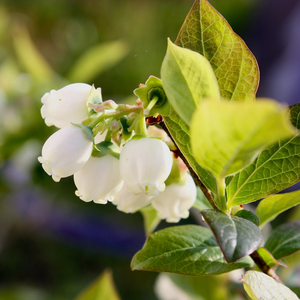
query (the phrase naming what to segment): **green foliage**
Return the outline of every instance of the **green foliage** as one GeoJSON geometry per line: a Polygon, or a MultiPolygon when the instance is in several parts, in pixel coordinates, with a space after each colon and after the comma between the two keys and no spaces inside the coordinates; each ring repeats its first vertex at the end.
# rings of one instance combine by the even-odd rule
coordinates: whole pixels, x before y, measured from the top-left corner
{"type": "Polygon", "coordinates": [[[220,274],[248,266],[252,265],[251,259],[245,258],[234,263],[227,264],[219,247],[212,233],[209,229],[200,226],[192,225],[186,225],[167,228],[154,233],[149,236],[143,248],[133,258],[131,266],[133,270],[143,270],[176,273],[186,275],[213,275],[220,274]]]}
{"type": "MultiPolygon", "coordinates": [[[[259,78],[259,72],[255,57],[252,54],[241,38],[237,36],[224,18],[205,0],[197,0],[186,18],[175,43],[179,46],[195,51],[207,58],[211,65],[215,73],[219,85],[220,93],[223,98],[242,101],[251,101],[255,98],[255,94],[258,86],[259,78]]],[[[170,115],[164,117],[165,123],[172,136],[175,141],[177,146],[184,155],[189,163],[206,187],[216,194],[216,182],[214,177],[206,170],[199,165],[191,153],[190,135],[189,128],[174,109],[171,109],[170,115]]]]}
{"type": "MultiPolygon", "coordinates": [[[[236,175],[227,189],[227,195],[229,200],[233,203],[248,203],[265,197],[269,195],[283,190],[296,183],[300,180],[300,142],[299,131],[295,135],[288,139],[282,140],[275,144],[270,146],[263,151],[251,165],[236,175]]],[[[300,129],[300,104],[298,103],[290,106],[291,123],[298,129],[300,129]]]]}
{"type": "Polygon", "coordinates": [[[260,272],[254,271],[247,271],[245,275],[242,280],[245,289],[249,296],[253,300],[271,300],[275,299],[290,300],[299,300],[297,296],[288,288],[282,284],[279,283],[269,276],[260,272]]]}
{"type": "Polygon", "coordinates": [[[257,252],[270,268],[276,268],[278,265],[285,266],[285,265],[277,261],[274,257],[266,248],[262,247],[257,249],[257,252]]]}
{"type": "Polygon", "coordinates": [[[231,263],[247,255],[252,254],[259,246],[262,240],[262,237],[259,228],[254,224],[252,222],[245,219],[234,216],[230,216],[218,210],[212,209],[200,211],[206,222],[212,230],[221,249],[227,262],[231,263]]]}
{"type": "Polygon", "coordinates": [[[300,191],[297,191],[289,193],[274,195],[270,196],[260,201],[259,205],[257,206],[256,213],[260,221],[260,226],[263,227],[266,223],[271,221],[275,218],[281,213],[299,204],[300,204],[300,191]]]}
{"type": "Polygon", "coordinates": [[[253,213],[250,211],[243,209],[241,210],[240,210],[234,215],[237,217],[243,218],[250,221],[256,225],[257,226],[259,226],[260,225],[258,217],[253,213]]]}
{"type": "Polygon", "coordinates": [[[265,247],[273,255],[275,259],[279,260],[296,252],[300,250],[300,221],[294,221],[296,222],[291,222],[281,225],[274,230],[266,242],[265,247]]]}
{"type": "Polygon", "coordinates": [[[111,272],[107,269],[102,275],[77,297],[76,298],[75,300],[120,300],[120,298],[115,288],[111,272]]]}
{"type": "Polygon", "coordinates": [[[206,58],[198,53],[190,50],[179,47],[168,40],[168,46],[166,55],[162,64],[161,75],[163,86],[169,101],[180,117],[189,125],[193,113],[201,100],[207,97],[212,98],[220,98],[218,84],[210,64],[206,58]]]}
{"type": "Polygon", "coordinates": [[[234,33],[227,21],[209,4],[207,0],[199,0],[195,2],[181,29],[177,39],[176,44],[182,47],[190,49],[200,53],[208,59],[214,71],[218,81],[222,98],[240,101],[252,101],[254,100],[259,81],[259,72],[257,63],[255,58],[242,39],[234,33]]]}
{"type": "MultiPolygon", "coordinates": [[[[282,108],[277,102],[268,100],[261,100],[255,103],[249,102],[232,102],[211,100],[207,100],[197,107],[191,123],[191,137],[192,151],[196,159],[201,166],[211,171],[214,176],[218,178],[223,178],[236,173],[251,163],[265,146],[280,139],[289,137],[296,132],[288,121],[288,111],[282,108]]],[[[229,200],[229,206],[234,206],[247,202],[236,203],[229,200]]]]}

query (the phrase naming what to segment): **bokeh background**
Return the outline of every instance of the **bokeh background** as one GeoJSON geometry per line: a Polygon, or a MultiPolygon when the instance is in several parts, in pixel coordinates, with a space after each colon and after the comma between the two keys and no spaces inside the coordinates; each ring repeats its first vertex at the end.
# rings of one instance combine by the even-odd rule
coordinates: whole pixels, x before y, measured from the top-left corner
{"type": "MultiPolygon", "coordinates": [[[[55,129],[46,127],[40,115],[41,97],[45,93],[73,82],[85,82],[102,88],[103,100],[113,99],[120,102],[134,101],[133,90],[151,75],[159,76],[160,68],[166,49],[167,37],[174,41],[194,0],[3,0],[0,4],[0,300],[57,300],[72,299],[107,268],[111,268],[116,286],[122,299],[158,299],[153,289],[157,273],[130,271],[130,258],[141,248],[145,240],[142,214],[127,215],[116,210],[113,205],[98,205],[81,201],[74,195],[75,187],[71,178],[62,179],[60,183],[55,183],[42,169],[37,160],[44,142],[55,129]]],[[[271,97],[285,104],[299,103],[300,86],[300,2],[296,0],[211,0],[212,4],[222,13],[234,29],[246,42],[257,58],[261,71],[261,81],[258,96],[271,97]]],[[[299,214],[297,210],[285,214],[282,218],[298,218],[299,214]]],[[[192,217],[182,223],[196,223],[197,219],[192,217]]],[[[160,228],[168,225],[162,222],[160,228]]]]}

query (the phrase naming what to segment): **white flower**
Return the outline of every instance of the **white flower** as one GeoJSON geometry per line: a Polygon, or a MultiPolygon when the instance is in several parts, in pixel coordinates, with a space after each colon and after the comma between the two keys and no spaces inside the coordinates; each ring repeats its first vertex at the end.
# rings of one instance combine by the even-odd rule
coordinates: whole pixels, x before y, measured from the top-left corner
{"type": "Polygon", "coordinates": [[[134,139],[125,144],[120,155],[120,172],[123,179],[127,185],[129,190],[134,194],[138,194],[142,192],[150,196],[155,196],[165,189],[165,181],[169,175],[172,167],[172,157],[168,146],[161,140],[154,138],[146,138],[134,139]]]}
{"type": "Polygon", "coordinates": [[[116,193],[118,193],[122,187],[124,183],[120,175],[119,166],[119,160],[111,155],[106,155],[102,157],[95,157],[91,156],[87,163],[79,171],[74,174],[74,181],[78,190],[74,193],[81,199],[86,202],[93,201],[100,204],[105,204],[109,201],[113,200],[116,193]]]}
{"type": "Polygon", "coordinates": [[[41,114],[44,119],[47,126],[53,125],[59,128],[61,128],[71,124],[72,123],[80,123],[89,117],[88,115],[87,100],[92,88],[93,87],[89,85],[84,83],[75,83],[66,86],[58,90],[51,90],[50,93],[46,93],[42,98],[41,101],[43,105],[41,109],[41,114]]]}
{"type": "Polygon", "coordinates": [[[196,186],[191,176],[187,173],[187,180],[185,185],[180,185],[173,183],[166,187],[165,191],[161,193],[156,197],[152,198],[152,203],[153,207],[157,210],[158,216],[162,219],[166,219],[167,222],[174,223],[178,222],[182,218],[187,218],[189,215],[189,210],[195,202],[197,192],[196,190],[196,186]]]}
{"type": "Polygon", "coordinates": [[[43,146],[42,151],[42,156],[38,157],[39,162],[41,162],[44,169],[48,175],[52,175],[53,180],[57,182],[63,177],[67,177],[72,175],[80,169],[88,160],[91,154],[93,147],[93,142],[86,137],[81,128],[74,125],[69,125],[59,130],[49,137],[43,146]]]}
{"type": "Polygon", "coordinates": [[[117,209],[126,213],[134,213],[150,203],[152,198],[154,198],[152,196],[148,196],[143,193],[141,193],[137,195],[132,194],[128,189],[128,188],[125,184],[116,196],[114,200],[113,199],[113,204],[117,205],[117,209]]]}

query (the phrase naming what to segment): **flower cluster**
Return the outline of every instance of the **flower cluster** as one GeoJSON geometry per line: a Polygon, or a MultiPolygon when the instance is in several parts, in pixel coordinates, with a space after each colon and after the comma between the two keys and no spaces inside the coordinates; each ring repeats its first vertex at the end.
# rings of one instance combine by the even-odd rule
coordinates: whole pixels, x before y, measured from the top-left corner
{"type": "Polygon", "coordinates": [[[46,173],[52,176],[53,180],[58,182],[62,178],[74,175],[74,182],[77,188],[75,194],[84,201],[105,204],[109,201],[116,205],[119,210],[128,213],[133,213],[150,204],[155,208],[159,217],[169,222],[177,222],[182,218],[187,218],[191,208],[196,198],[196,186],[191,176],[187,173],[185,165],[179,159],[175,159],[165,140],[164,132],[151,125],[147,131],[145,123],[145,110],[141,101],[137,101],[138,105],[118,105],[111,100],[102,103],[101,89],[96,89],[88,84],[76,83],[67,86],[57,91],[53,90],[42,97],[42,103],[41,114],[48,126],[54,125],[59,128],[45,143],[42,149],[42,155],[38,159],[41,163],[46,173]]]}

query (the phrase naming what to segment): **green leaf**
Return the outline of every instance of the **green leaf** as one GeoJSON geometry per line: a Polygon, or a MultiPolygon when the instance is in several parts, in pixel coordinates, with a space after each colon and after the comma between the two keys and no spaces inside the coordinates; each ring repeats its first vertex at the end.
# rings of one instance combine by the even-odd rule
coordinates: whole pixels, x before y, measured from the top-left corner
{"type": "Polygon", "coordinates": [[[295,222],[290,222],[282,225],[276,228],[272,233],[265,244],[265,248],[271,252],[275,259],[279,260],[286,256],[290,255],[300,250],[300,221],[293,221],[295,222]]]}
{"type": "Polygon", "coordinates": [[[241,258],[254,252],[259,246],[262,240],[262,237],[259,229],[256,225],[249,221],[245,219],[234,216],[228,215],[218,210],[212,209],[200,211],[206,222],[212,230],[221,249],[227,262],[231,263],[241,258]]]}
{"type": "Polygon", "coordinates": [[[282,284],[278,282],[269,276],[263,273],[255,271],[247,271],[242,280],[245,289],[251,299],[256,300],[272,300],[276,299],[285,300],[299,300],[297,296],[288,288],[282,284]]]}
{"type": "Polygon", "coordinates": [[[193,203],[193,207],[194,207],[199,210],[209,209],[213,207],[211,205],[199,187],[197,185],[197,195],[194,205],[193,203]]]}
{"type": "Polygon", "coordinates": [[[190,136],[189,127],[178,115],[171,106],[171,112],[169,116],[165,116],[163,117],[165,124],[177,146],[183,154],[192,168],[193,168],[205,186],[214,193],[216,193],[216,181],[212,174],[200,166],[196,161],[194,157],[191,152],[190,136]]]}
{"type": "Polygon", "coordinates": [[[162,64],[161,71],[161,76],[164,89],[168,99],[172,106],[182,119],[189,125],[193,113],[197,106],[203,98],[219,98],[220,96],[218,84],[211,66],[205,57],[194,51],[177,46],[168,39],[168,45],[167,52],[162,64]]]}
{"type": "Polygon", "coordinates": [[[149,236],[143,248],[133,258],[131,265],[132,270],[141,270],[176,273],[186,275],[213,275],[220,274],[248,266],[252,266],[252,261],[249,257],[231,264],[227,264],[219,247],[212,233],[209,229],[200,226],[192,225],[186,225],[182,226],[171,227],[155,232],[149,236]]]}
{"type": "Polygon", "coordinates": [[[140,210],[141,214],[142,212],[144,223],[144,227],[146,235],[148,235],[152,233],[158,225],[159,224],[161,220],[158,216],[157,212],[153,207],[152,205],[148,205],[140,210]]]}
{"type": "MultiPolygon", "coordinates": [[[[180,31],[175,44],[184,48],[188,48],[201,54],[208,59],[215,73],[219,85],[220,93],[223,98],[241,101],[250,101],[254,100],[259,81],[259,72],[257,63],[255,58],[242,39],[233,32],[231,27],[223,17],[205,0],[197,0],[188,15],[180,31]]],[[[189,163],[206,187],[216,194],[216,183],[215,178],[198,164],[191,153],[190,135],[189,128],[185,123],[172,108],[170,115],[164,117],[164,121],[174,140],[177,146],[184,155],[189,163]]]]}
{"type": "Polygon", "coordinates": [[[250,211],[243,209],[241,210],[240,210],[235,214],[233,214],[237,217],[238,217],[249,220],[250,221],[256,225],[257,226],[259,226],[260,222],[259,224],[259,220],[258,218],[255,214],[250,211]]]}
{"type": "Polygon", "coordinates": [[[72,82],[88,82],[96,78],[96,76],[111,68],[121,61],[129,52],[129,47],[126,41],[118,40],[93,46],[84,52],[78,59],[75,63],[67,76],[68,79],[72,82]]]}
{"type": "MultiPolygon", "coordinates": [[[[219,101],[216,100],[212,101],[203,101],[197,108],[193,116],[191,124],[191,139],[192,151],[196,159],[201,166],[211,171],[214,176],[218,178],[223,178],[236,173],[254,161],[261,150],[269,144],[277,141],[282,138],[287,138],[294,134],[295,130],[288,120],[289,112],[280,106],[277,102],[270,100],[261,100],[255,103],[249,102],[237,102],[219,101]]],[[[229,202],[229,206],[234,206],[238,204],[229,202]]]]}
{"type": "Polygon", "coordinates": [[[259,82],[259,69],[255,58],[244,42],[232,29],[226,20],[205,0],[199,0],[195,2],[182,27],[175,43],[180,46],[198,52],[207,58],[211,65],[217,78],[222,98],[243,101],[254,101],[256,92],[259,82]]]}
{"type": "Polygon", "coordinates": [[[296,191],[290,193],[273,195],[266,198],[260,201],[259,205],[257,206],[256,213],[260,221],[260,226],[263,227],[266,223],[271,221],[275,218],[281,213],[299,204],[300,204],[300,191],[296,191]]]}
{"type": "MultiPolygon", "coordinates": [[[[296,183],[300,180],[300,137],[298,131],[295,135],[288,139],[282,140],[264,150],[253,163],[234,177],[227,189],[227,196],[232,205],[247,203],[263,198],[269,195],[283,190],[296,183]]],[[[291,106],[290,109],[291,123],[298,129],[300,129],[300,103],[291,106]]]]}
{"type": "Polygon", "coordinates": [[[261,257],[266,263],[270,268],[275,268],[279,265],[287,267],[285,265],[274,258],[274,257],[266,248],[260,247],[262,248],[258,248],[257,251],[258,253],[261,257]]]}
{"type": "Polygon", "coordinates": [[[111,272],[107,269],[102,275],[77,297],[76,298],[75,300],[108,300],[106,299],[113,300],[120,300],[120,298],[115,288],[111,272]]]}

